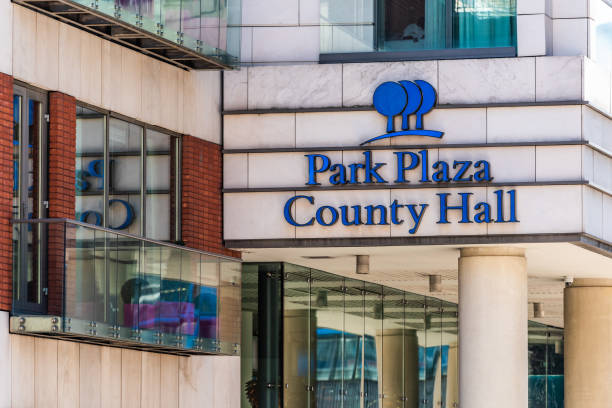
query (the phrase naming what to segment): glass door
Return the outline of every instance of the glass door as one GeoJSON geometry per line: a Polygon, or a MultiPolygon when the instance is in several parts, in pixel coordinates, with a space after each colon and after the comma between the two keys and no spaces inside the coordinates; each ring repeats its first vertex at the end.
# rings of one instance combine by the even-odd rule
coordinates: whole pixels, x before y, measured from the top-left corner
{"type": "MultiPolygon", "coordinates": [[[[13,206],[13,219],[35,219],[47,217],[46,171],[47,167],[47,94],[19,86],[14,87],[14,108],[13,157],[14,161],[13,206]]],[[[41,313],[46,311],[47,295],[46,268],[46,227],[42,225],[16,224],[13,232],[14,250],[14,309],[24,312],[41,313]]]]}

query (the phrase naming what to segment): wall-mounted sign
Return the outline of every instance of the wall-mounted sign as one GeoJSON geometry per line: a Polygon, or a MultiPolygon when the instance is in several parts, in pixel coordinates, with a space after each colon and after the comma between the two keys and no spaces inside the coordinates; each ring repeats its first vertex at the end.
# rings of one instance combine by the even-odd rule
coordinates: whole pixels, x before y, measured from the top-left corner
{"type": "MultiPolygon", "coordinates": [[[[429,158],[433,156],[428,149],[417,151],[393,151],[394,159],[391,163],[375,161],[376,151],[365,150],[360,161],[347,164],[334,162],[325,154],[305,154],[307,170],[306,186],[319,186],[324,178],[333,186],[406,184],[415,179],[420,183],[442,186],[446,188],[467,183],[485,184],[493,181],[492,165],[486,160],[438,160],[434,162],[429,158]],[[380,171],[387,166],[393,167],[394,179],[386,179],[380,171]],[[409,177],[415,173],[417,177],[409,177]]],[[[415,234],[422,222],[431,212],[428,203],[392,201],[390,205],[370,203],[362,205],[317,206],[315,195],[297,195],[286,202],[284,208],[284,219],[294,227],[305,227],[317,224],[327,227],[339,222],[348,227],[363,225],[399,225],[407,221],[409,234],[415,234]],[[307,209],[307,214],[293,215],[297,202],[307,209]]],[[[384,82],[374,92],[373,102],[376,110],[387,118],[387,133],[367,140],[360,145],[397,136],[426,136],[441,139],[444,132],[423,129],[423,116],[432,110],[436,102],[436,92],[428,82],[414,81],[384,82]],[[402,115],[402,130],[396,131],[394,125],[394,117],[402,115]],[[409,117],[412,113],[416,115],[416,129],[409,130],[409,117]]],[[[436,193],[438,208],[431,214],[437,224],[449,224],[449,213],[457,212],[460,224],[481,223],[518,223],[516,190],[497,189],[493,192],[495,197],[492,202],[482,201],[473,203],[472,192],[436,193]]]]}

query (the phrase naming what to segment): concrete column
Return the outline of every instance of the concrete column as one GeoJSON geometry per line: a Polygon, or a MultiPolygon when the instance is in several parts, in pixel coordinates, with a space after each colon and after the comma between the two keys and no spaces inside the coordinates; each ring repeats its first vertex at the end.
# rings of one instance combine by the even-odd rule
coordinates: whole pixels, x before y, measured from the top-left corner
{"type": "Polygon", "coordinates": [[[479,408],[528,408],[528,353],[527,326],[528,316],[526,260],[522,249],[511,247],[476,247],[472,248],[462,248],[459,263],[459,387],[460,407],[479,408]]]}
{"type": "Polygon", "coordinates": [[[612,279],[576,279],[573,286],[566,288],[564,292],[564,317],[565,331],[564,356],[565,408],[598,408],[609,407],[612,400],[612,279]]]}
{"type": "Polygon", "coordinates": [[[378,372],[379,376],[379,393],[385,396],[382,400],[382,408],[389,408],[397,407],[399,402],[405,397],[406,407],[417,407],[419,399],[419,368],[418,339],[416,330],[410,329],[386,329],[378,332],[376,336],[378,372]]]}

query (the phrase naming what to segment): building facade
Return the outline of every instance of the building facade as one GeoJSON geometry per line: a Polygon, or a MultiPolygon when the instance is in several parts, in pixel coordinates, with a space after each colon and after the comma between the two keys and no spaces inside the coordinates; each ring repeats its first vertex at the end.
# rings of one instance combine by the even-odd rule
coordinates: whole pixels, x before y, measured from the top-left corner
{"type": "Polygon", "coordinates": [[[196,407],[204,401],[212,406],[230,407],[239,405],[240,305],[240,253],[224,247],[222,237],[221,69],[233,66],[238,56],[232,52],[232,29],[226,29],[232,4],[213,2],[200,9],[201,4],[128,2],[2,2],[0,9],[1,149],[2,174],[0,216],[2,221],[0,291],[0,407],[196,407]]]}
{"type": "Polygon", "coordinates": [[[611,398],[612,178],[612,5],[609,0],[308,0],[52,1],[0,0],[0,362],[0,407],[317,407],[370,408],[607,407],[611,398]]]}
{"type": "Polygon", "coordinates": [[[224,72],[224,235],[226,246],[243,252],[242,407],[541,407],[603,407],[609,405],[608,352],[610,319],[607,296],[610,289],[612,224],[611,105],[612,7],[608,1],[273,1],[243,2],[241,70],[224,72]]]}

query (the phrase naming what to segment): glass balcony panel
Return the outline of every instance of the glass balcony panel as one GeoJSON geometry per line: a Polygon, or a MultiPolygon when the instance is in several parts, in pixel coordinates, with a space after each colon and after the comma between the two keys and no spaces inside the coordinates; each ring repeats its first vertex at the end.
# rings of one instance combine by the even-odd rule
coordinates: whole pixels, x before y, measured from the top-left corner
{"type": "Polygon", "coordinates": [[[142,283],[142,248],[139,240],[118,236],[117,240],[116,261],[116,286],[113,290],[116,304],[116,324],[119,330],[121,338],[127,338],[131,340],[140,341],[140,320],[138,304],[141,297],[142,283]]]}
{"type": "Polygon", "coordinates": [[[181,340],[184,348],[191,349],[200,349],[199,332],[200,311],[199,307],[201,288],[200,284],[201,278],[201,261],[199,253],[187,251],[183,251],[181,262],[181,283],[183,294],[181,297],[180,311],[181,313],[180,320],[181,340]]]}
{"type": "Polygon", "coordinates": [[[181,38],[181,0],[160,0],[160,24],[161,30],[159,35],[168,40],[180,44],[181,38]]]}
{"type": "MultiPolygon", "coordinates": [[[[183,45],[191,49],[196,49],[199,45],[202,35],[201,36],[202,28],[202,8],[204,5],[204,0],[181,0],[181,5],[180,22],[183,45]]],[[[215,44],[209,44],[208,45],[214,46],[215,44]]]]}
{"type": "Polygon", "coordinates": [[[182,344],[180,337],[181,319],[181,311],[180,307],[182,302],[184,293],[181,281],[181,250],[170,247],[161,248],[161,275],[160,302],[158,310],[161,337],[163,345],[174,346],[180,347],[182,344]]]}
{"type": "Polygon", "coordinates": [[[201,258],[201,271],[199,300],[197,304],[199,311],[199,336],[201,345],[204,351],[216,351],[218,338],[219,322],[218,308],[219,304],[219,291],[220,267],[218,258],[203,255],[201,258]]]}
{"type": "Polygon", "coordinates": [[[218,341],[220,350],[224,354],[239,354],[240,336],[241,325],[240,318],[231,319],[230,316],[239,316],[241,308],[241,264],[237,262],[221,259],[220,262],[220,278],[218,302],[219,306],[218,312],[219,316],[219,334],[218,341]]]}
{"type": "Polygon", "coordinates": [[[133,321],[137,318],[140,332],[141,340],[146,343],[156,345],[161,344],[159,313],[160,302],[162,255],[161,247],[151,242],[143,242],[141,250],[141,264],[140,287],[139,298],[137,303],[126,308],[127,313],[133,321]]]}
{"type": "MultiPolygon", "coordinates": [[[[45,332],[45,327],[59,336],[86,336],[93,342],[130,344],[151,345],[158,349],[187,350],[192,353],[239,354],[241,338],[241,264],[238,259],[226,258],[157,241],[153,241],[123,233],[116,233],[109,229],[69,220],[14,220],[15,234],[21,234],[20,230],[48,225],[49,241],[47,276],[49,281],[48,314],[38,316],[22,329],[21,317],[29,314],[17,307],[12,309],[16,324],[11,330],[45,332]]],[[[28,276],[16,267],[14,283],[16,288],[25,288],[28,276]]],[[[33,247],[28,246],[28,256],[36,253],[33,247]]]]}

